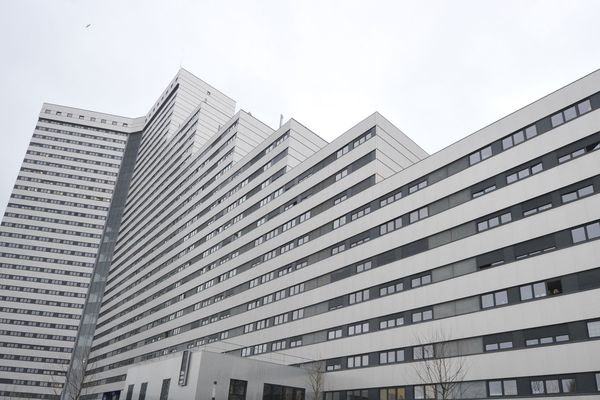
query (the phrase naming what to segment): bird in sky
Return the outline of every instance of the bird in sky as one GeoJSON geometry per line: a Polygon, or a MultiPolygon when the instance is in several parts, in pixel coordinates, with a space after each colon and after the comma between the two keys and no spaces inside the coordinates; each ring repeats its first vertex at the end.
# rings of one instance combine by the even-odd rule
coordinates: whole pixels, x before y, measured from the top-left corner
{"type": "Polygon", "coordinates": [[[88,28],[92,25],[90,24],[88,24],[84,27],[87,28],[88,28]]]}

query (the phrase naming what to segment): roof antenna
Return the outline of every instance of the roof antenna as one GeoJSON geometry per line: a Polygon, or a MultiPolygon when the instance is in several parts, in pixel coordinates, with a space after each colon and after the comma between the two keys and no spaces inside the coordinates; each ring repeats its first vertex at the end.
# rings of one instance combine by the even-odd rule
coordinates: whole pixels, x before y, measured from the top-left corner
{"type": "Polygon", "coordinates": [[[279,127],[280,129],[283,123],[283,114],[280,114],[280,118],[279,127]]]}

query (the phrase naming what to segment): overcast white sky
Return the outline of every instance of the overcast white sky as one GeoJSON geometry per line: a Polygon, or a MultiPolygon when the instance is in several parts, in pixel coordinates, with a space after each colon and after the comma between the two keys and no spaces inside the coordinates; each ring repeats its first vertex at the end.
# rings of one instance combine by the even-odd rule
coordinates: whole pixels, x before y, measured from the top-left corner
{"type": "Polygon", "coordinates": [[[239,107],[276,128],[280,114],[296,119],[330,141],[373,112],[379,111],[426,150],[432,153],[552,91],[600,67],[600,1],[510,1],[506,0],[490,1],[226,1],[54,1],[0,0],[0,208],[3,214],[43,101],[134,117],[144,115],[181,65],[236,100],[239,107]]]}

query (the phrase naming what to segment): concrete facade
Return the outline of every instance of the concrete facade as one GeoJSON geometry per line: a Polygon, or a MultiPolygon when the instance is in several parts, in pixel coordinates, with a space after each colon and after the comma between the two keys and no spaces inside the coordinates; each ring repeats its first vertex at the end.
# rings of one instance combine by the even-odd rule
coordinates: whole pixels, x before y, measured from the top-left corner
{"type": "Polygon", "coordinates": [[[263,399],[264,383],[304,389],[309,385],[309,376],[306,370],[299,367],[286,366],[247,358],[242,359],[236,356],[206,351],[190,351],[189,376],[187,384],[183,385],[178,384],[179,374],[182,358],[182,353],[165,356],[158,360],[138,365],[129,369],[123,393],[127,396],[127,389],[131,387],[131,396],[134,400],[140,397],[142,386],[146,382],[145,395],[146,400],[159,399],[164,379],[170,379],[168,397],[173,398],[210,400],[214,394],[216,399],[227,399],[229,394],[230,379],[242,380],[248,383],[246,394],[246,400],[259,400],[263,399]]]}
{"type": "MultiPolygon", "coordinates": [[[[84,399],[140,398],[141,384],[146,383],[146,398],[160,398],[159,380],[171,379],[166,399],[206,398],[206,380],[220,382],[218,397],[225,399],[229,378],[248,381],[247,399],[262,398],[263,383],[302,388],[310,399],[309,386],[298,381],[294,371],[321,366],[324,372],[324,400],[391,400],[441,397],[439,381],[428,381],[418,372],[440,360],[457,360],[466,367],[452,395],[468,399],[510,397],[598,397],[600,388],[600,311],[597,305],[600,292],[599,240],[600,142],[600,71],[595,72],[531,104],[430,156],[379,113],[374,113],[329,144],[293,119],[274,130],[243,111],[236,112],[233,100],[182,70],[145,117],[119,121],[129,140],[137,134],[135,157],[122,207],[114,199],[106,215],[118,215],[116,239],[103,255],[89,254],[93,270],[102,282],[95,308],[81,297],[78,315],[88,316],[89,329],[71,329],[70,348],[76,347],[67,382],[82,380],[73,365],[86,370],[82,393],[84,399]],[[188,386],[173,384],[184,351],[192,353],[188,386]],[[291,375],[270,372],[274,363],[291,375]]],[[[14,358],[0,359],[8,373],[0,389],[16,398],[34,390],[55,399],[51,389],[26,382],[55,382],[56,389],[70,390],[42,373],[23,375],[14,358]]],[[[13,345],[18,309],[7,312],[5,353],[20,357],[26,350],[13,345]]],[[[2,229],[13,217],[7,210],[2,229]]],[[[16,278],[2,276],[16,287],[16,278]]],[[[14,227],[17,235],[30,228],[14,227]]]]}

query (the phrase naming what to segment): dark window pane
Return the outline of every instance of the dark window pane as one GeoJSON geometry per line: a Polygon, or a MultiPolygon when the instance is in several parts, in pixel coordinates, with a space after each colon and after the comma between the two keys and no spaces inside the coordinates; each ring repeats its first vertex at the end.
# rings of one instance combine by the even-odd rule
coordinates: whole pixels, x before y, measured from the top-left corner
{"type": "Polygon", "coordinates": [[[159,399],[162,400],[168,400],[168,395],[170,384],[170,379],[165,379],[162,381],[162,385],[159,399]]]}

